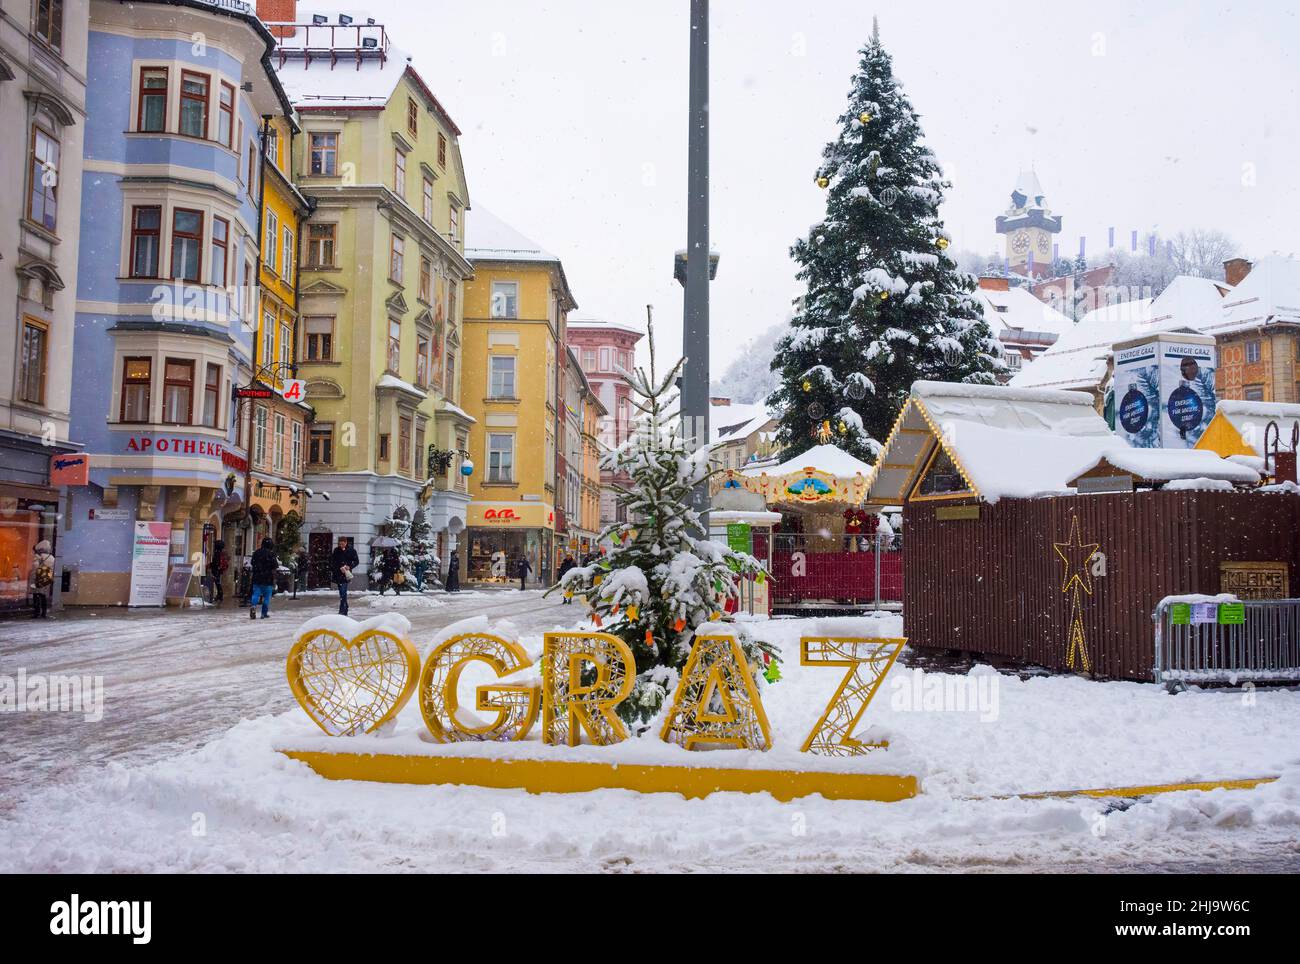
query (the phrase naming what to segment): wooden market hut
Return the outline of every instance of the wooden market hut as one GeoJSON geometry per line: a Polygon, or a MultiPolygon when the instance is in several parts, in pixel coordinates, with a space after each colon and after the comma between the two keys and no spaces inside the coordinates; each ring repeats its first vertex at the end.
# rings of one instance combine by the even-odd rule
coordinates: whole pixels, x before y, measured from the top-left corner
{"type": "Polygon", "coordinates": [[[908,548],[904,556],[903,607],[906,634],[914,647],[964,651],[1019,665],[1137,680],[1153,678],[1153,610],[1165,596],[1194,593],[1218,594],[1251,565],[1285,570],[1287,592],[1297,579],[1300,496],[1294,486],[1259,487],[1260,475],[1249,466],[1204,451],[1136,450],[1114,436],[1085,393],[918,382],[895,422],[869,487],[870,504],[902,504],[908,548]]]}

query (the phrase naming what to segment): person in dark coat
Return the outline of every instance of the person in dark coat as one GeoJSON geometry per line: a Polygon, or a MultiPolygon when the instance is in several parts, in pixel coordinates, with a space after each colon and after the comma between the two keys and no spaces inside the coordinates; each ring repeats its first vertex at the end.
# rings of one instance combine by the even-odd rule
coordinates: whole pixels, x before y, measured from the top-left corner
{"type": "Polygon", "coordinates": [[[445,588],[447,592],[459,592],[459,558],[457,550],[453,550],[450,555],[447,575],[445,583],[445,588]]]}
{"type": "Polygon", "coordinates": [[[210,587],[210,598],[213,603],[218,605],[224,601],[224,575],[228,568],[229,558],[225,550],[225,541],[218,540],[214,544],[208,567],[210,587]]]}
{"type": "Polygon", "coordinates": [[[526,589],[527,578],[531,571],[531,566],[526,557],[521,557],[518,567],[518,572],[520,580],[520,587],[521,591],[526,589]]]}
{"type": "Polygon", "coordinates": [[[401,568],[399,555],[396,549],[391,547],[385,549],[382,556],[380,565],[381,579],[379,586],[380,595],[383,595],[386,589],[391,587],[399,596],[401,590],[396,578],[401,568]]]}
{"type": "MultiPolygon", "coordinates": [[[[572,555],[566,555],[559,568],[557,578],[557,585],[562,584],[565,575],[577,565],[572,555]]],[[[572,598],[567,596],[562,599],[562,604],[568,605],[572,603],[572,598]]]]}
{"type": "Polygon", "coordinates": [[[355,569],[359,564],[359,558],[348,537],[340,535],[336,547],[332,550],[330,558],[331,580],[337,587],[339,594],[339,615],[348,615],[348,588],[355,569]]]}
{"type": "Polygon", "coordinates": [[[263,538],[260,548],[254,552],[251,561],[251,575],[252,593],[250,597],[250,618],[257,618],[256,609],[260,601],[262,618],[268,618],[269,608],[274,589],[275,578],[279,563],[272,540],[269,536],[263,538]]]}
{"type": "Polygon", "coordinates": [[[47,618],[53,590],[55,567],[55,559],[50,541],[42,539],[35,547],[32,567],[29,580],[32,593],[33,607],[33,618],[47,618]]]}

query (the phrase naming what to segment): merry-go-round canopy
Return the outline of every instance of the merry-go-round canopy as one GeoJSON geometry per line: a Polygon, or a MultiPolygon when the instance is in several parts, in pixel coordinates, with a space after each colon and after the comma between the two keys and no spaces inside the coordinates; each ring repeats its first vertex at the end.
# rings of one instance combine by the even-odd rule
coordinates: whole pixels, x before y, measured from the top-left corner
{"type": "Polygon", "coordinates": [[[873,467],[832,444],[821,444],[777,465],[725,471],[720,478],[719,488],[742,488],[761,495],[769,506],[781,503],[803,504],[838,503],[855,506],[861,504],[867,493],[873,467]]]}

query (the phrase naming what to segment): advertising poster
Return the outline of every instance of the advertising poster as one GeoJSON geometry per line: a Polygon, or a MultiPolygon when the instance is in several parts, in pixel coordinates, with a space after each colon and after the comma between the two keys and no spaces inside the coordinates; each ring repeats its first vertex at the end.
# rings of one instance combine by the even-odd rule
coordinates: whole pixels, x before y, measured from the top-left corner
{"type": "Polygon", "coordinates": [[[146,522],[136,521],[134,531],[129,606],[164,606],[165,596],[172,528],[169,522],[146,522]]]}
{"type": "Polygon", "coordinates": [[[1115,431],[1133,447],[1189,449],[1194,447],[1213,417],[1216,403],[1215,387],[1215,350],[1213,345],[1165,338],[1154,338],[1148,342],[1116,350],[1114,378],[1115,431]]]}

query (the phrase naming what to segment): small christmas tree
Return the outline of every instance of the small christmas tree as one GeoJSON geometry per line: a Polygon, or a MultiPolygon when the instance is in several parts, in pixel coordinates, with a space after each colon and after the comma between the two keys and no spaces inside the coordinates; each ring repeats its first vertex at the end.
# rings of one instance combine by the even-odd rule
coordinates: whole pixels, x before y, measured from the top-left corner
{"type": "Polygon", "coordinates": [[[826,145],[816,182],[828,192],[825,217],[790,249],[806,288],[787,334],[778,345],[772,365],[782,381],[768,402],[780,412],[779,444],[791,456],[821,441],[829,441],[872,463],[916,379],[992,384],[1002,367],[1000,346],[984,319],[973,276],[960,270],[946,251],[950,240],[938,214],[946,184],[936,158],[923,144],[919,118],[893,76],[891,61],[875,32],[863,49],[837,139],[826,145]]]}
{"type": "Polygon", "coordinates": [[[436,586],[440,580],[437,570],[436,544],[433,538],[432,526],[426,520],[423,512],[417,511],[411,522],[405,543],[399,547],[399,553],[410,559],[410,567],[415,576],[416,586],[422,589],[432,581],[436,586]]]}
{"type": "MultiPolygon", "coordinates": [[[[690,652],[697,626],[724,619],[728,601],[738,598],[737,580],[744,577],[767,578],[760,562],[752,556],[703,538],[699,515],[689,507],[691,492],[710,478],[707,447],[691,454],[678,431],[679,419],[672,413],[678,397],[674,386],[685,359],[679,360],[661,380],[656,373],[653,328],[648,333],[651,367],[622,375],[633,391],[632,405],[641,413],[629,441],[605,457],[601,467],[630,475],[631,482],[615,495],[630,521],[606,526],[599,539],[613,545],[607,556],[592,565],[570,569],[556,589],[584,599],[590,606],[593,626],[626,642],[636,658],[637,679],[631,696],[620,704],[616,712],[637,729],[643,731],[675,687],[690,652]]],[[[744,624],[735,624],[736,634],[756,679],[776,652],[769,644],[753,640],[744,624]]]]}

